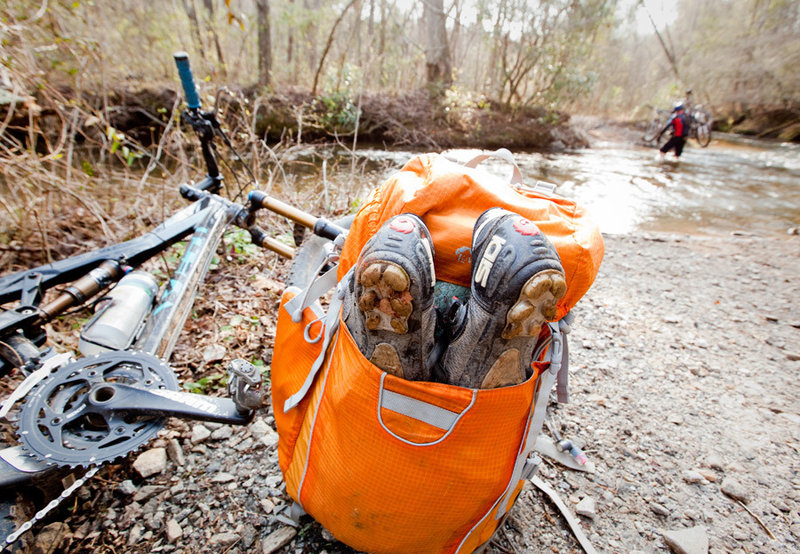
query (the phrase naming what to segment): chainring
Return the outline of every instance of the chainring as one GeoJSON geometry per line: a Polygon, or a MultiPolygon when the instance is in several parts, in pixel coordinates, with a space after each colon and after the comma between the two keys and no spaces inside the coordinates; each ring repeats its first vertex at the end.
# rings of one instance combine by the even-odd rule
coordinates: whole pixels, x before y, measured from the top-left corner
{"type": "Polygon", "coordinates": [[[86,402],[91,391],[107,383],[121,383],[145,389],[178,390],[178,382],[175,373],[157,357],[146,353],[121,351],[105,353],[66,364],[57,369],[30,392],[19,416],[17,432],[23,448],[35,457],[51,465],[76,467],[97,465],[123,457],[151,439],[163,426],[165,418],[94,409],[86,402]]]}

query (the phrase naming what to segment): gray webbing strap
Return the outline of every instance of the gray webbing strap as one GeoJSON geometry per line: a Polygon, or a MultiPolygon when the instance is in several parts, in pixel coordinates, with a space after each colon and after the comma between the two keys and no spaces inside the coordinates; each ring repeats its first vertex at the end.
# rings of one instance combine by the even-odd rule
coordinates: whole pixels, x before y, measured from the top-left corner
{"type": "Polygon", "coordinates": [[[556,390],[557,400],[560,403],[569,403],[569,363],[568,359],[569,353],[567,336],[563,333],[563,351],[561,365],[557,378],[556,390]]]}
{"type": "Polygon", "coordinates": [[[549,396],[561,367],[563,339],[558,323],[548,323],[551,332],[550,367],[541,377],[541,381],[536,395],[534,408],[529,418],[527,433],[525,443],[518,456],[508,485],[502,501],[495,517],[499,519],[508,511],[513,494],[518,482],[522,479],[528,458],[532,452],[546,416],[546,410],[549,400],[549,396]]]}
{"type": "MultiPolygon", "coordinates": [[[[333,267],[324,274],[316,278],[304,289],[302,293],[296,296],[286,303],[285,307],[295,323],[301,321],[304,309],[310,306],[326,293],[337,285],[337,272],[338,264],[333,267]]],[[[323,262],[314,274],[318,274],[326,262],[323,262]]]]}
{"type": "Polygon", "coordinates": [[[575,319],[574,312],[568,312],[563,318],[558,321],[558,326],[563,338],[563,351],[561,365],[558,375],[556,388],[557,400],[560,403],[569,403],[569,352],[567,336],[571,330],[571,326],[575,319]]]}
{"type": "Polygon", "coordinates": [[[482,162],[492,157],[499,158],[513,165],[513,174],[509,184],[513,185],[522,184],[522,174],[512,154],[508,149],[501,148],[491,153],[477,155],[465,164],[465,167],[474,168],[482,162]]]}
{"type": "Polygon", "coordinates": [[[445,409],[435,405],[388,390],[382,390],[381,406],[386,409],[396,412],[400,414],[423,422],[430,425],[446,431],[450,429],[459,418],[461,414],[445,409]]]}
{"type": "Polygon", "coordinates": [[[342,306],[348,281],[352,274],[352,269],[339,284],[335,294],[330,303],[324,321],[324,337],[321,351],[311,368],[301,388],[286,400],[283,407],[285,413],[299,404],[308,392],[313,384],[314,379],[323,363],[332,338],[336,333],[339,323],[339,313],[342,306]]]}

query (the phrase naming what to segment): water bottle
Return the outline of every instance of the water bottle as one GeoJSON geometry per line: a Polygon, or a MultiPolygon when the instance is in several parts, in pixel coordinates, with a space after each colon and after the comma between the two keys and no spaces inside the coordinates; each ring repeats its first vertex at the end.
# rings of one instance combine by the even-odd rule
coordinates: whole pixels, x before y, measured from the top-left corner
{"type": "Polygon", "coordinates": [[[124,350],[132,344],[152,306],[158,290],[158,285],[154,277],[147,272],[137,270],[126,275],[119,282],[102,300],[96,315],[84,328],[79,338],[79,351],[86,356],[114,350],[124,350]]]}

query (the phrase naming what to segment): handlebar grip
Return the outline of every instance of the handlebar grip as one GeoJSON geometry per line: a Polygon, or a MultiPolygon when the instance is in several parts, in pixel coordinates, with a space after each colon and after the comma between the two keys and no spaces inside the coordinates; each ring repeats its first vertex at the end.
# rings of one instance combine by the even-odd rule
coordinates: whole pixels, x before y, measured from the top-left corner
{"type": "Polygon", "coordinates": [[[191,109],[197,109],[201,107],[200,98],[196,88],[187,52],[175,52],[174,57],[175,61],[184,91],[188,107],[191,109]]]}

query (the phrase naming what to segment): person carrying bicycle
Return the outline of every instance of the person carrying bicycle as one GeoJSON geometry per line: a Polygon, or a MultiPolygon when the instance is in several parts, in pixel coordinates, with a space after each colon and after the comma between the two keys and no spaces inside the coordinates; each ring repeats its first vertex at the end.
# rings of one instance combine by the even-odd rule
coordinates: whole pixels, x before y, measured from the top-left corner
{"type": "Polygon", "coordinates": [[[672,135],[668,141],[660,148],[660,157],[664,160],[666,153],[674,149],[676,159],[680,157],[690,129],[690,118],[685,112],[683,103],[679,102],[674,106],[672,115],[662,130],[658,133],[656,141],[671,127],[672,135]]]}

